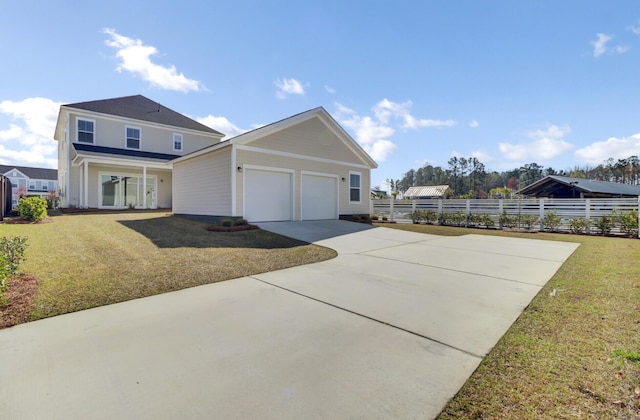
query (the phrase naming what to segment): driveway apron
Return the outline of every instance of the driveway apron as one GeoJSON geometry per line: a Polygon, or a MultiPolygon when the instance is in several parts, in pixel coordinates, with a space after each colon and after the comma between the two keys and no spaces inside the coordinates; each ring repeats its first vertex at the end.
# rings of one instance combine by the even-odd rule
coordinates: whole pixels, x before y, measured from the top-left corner
{"type": "Polygon", "coordinates": [[[0,418],[88,418],[434,418],[457,392],[485,356],[534,297],[576,248],[578,244],[475,235],[441,237],[338,221],[263,223],[261,228],[338,250],[338,257],[328,261],[145,298],[33,322],[0,331],[0,418]]]}

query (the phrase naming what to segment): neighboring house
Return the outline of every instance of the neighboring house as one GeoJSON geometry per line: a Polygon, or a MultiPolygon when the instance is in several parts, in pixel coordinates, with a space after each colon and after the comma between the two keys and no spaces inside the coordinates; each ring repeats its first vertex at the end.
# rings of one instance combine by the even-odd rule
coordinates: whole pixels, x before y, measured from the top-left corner
{"type": "Polygon", "coordinates": [[[58,174],[60,207],[116,209],[131,207],[140,208],[170,208],[172,201],[172,169],[171,160],[219,142],[223,134],[140,95],[62,105],[59,112],[54,138],[58,141],[58,174]]]}
{"type": "Polygon", "coordinates": [[[173,213],[178,214],[243,217],[249,221],[274,221],[336,219],[356,214],[370,214],[370,171],[378,165],[342,128],[321,106],[172,160],[173,168],[173,213]]]}
{"type": "Polygon", "coordinates": [[[388,198],[388,193],[389,192],[378,189],[371,189],[371,198],[374,199],[384,199],[388,198]]]}
{"type": "Polygon", "coordinates": [[[439,185],[435,186],[416,186],[410,187],[404,192],[403,197],[406,199],[434,199],[443,198],[449,189],[449,185],[439,185]]]}
{"type": "Polygon", "coordinates": [[[605,198],[636,197],[640,196],[640,186],[620,183],[598,181],[594,181],[585,179],[551,175],[539,180],[520,190],[516,193],[534,197],[563,198],[605,198]]]}
{"type": "Polygon", "coordinates": [[[0,175],[3,175],[10,180],[12,186],[11,205],[15,208],[18,204],[18,195],[21,194],[33,196],[48,197],[50,191],[57,191],[58,180],[57,170],[53,169],[38,168],[7,165],[0,165],[0,175]]]}

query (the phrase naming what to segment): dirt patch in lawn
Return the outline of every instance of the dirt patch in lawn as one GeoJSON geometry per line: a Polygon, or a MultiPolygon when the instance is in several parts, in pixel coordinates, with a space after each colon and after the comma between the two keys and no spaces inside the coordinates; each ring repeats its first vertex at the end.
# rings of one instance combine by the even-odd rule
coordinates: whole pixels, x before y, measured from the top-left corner
{"type": "Polygon", "coordinates": [[[26,274],[18,277],[10,281],[4,295],[5,304],[0,304],[0,329],[14,326],[28,321],[29,319],[33,302],[38,289],[38,279],[34,276],[26,274]]]}

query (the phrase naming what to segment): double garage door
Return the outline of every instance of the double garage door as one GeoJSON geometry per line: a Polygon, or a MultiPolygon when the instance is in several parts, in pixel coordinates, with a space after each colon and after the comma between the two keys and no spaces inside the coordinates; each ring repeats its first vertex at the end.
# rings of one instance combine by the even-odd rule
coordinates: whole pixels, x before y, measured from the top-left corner
{"type": "MultiPolygon", "coordinates": [[[[294,211],[296,198],[294,188],[294,172],[288,172],[246,168],[244,174],[244,217],[250,222],[271,221],[287,221],[295,219],[294,211]]],[[[300,183],[300,219],[305,220],[338,219],[338,186],[337,177],[302,173],[300,183]]]]}

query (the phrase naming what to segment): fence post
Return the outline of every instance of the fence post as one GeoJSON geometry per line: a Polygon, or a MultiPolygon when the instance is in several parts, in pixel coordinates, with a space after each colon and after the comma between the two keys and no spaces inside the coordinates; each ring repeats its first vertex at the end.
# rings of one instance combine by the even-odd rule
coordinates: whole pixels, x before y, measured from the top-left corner
{"type": "Polygon", "coordinates": [[[438,199],[438,220],[440,220],[440,215],[442,212],[442,199],[438,199]]]}
{"type": "Polygon", "coordinates": [[[470,206],[470,199],[466,199],[466,212],[465,223],[465,227],[469,227],[470,206]]]}
{"type": "Polygon", "coordinates": [[[412,202],[412,212],[414,212],[415,214],[416,208],[416,199],[413,199],[412,202]]]}
{"type": "Polygon", "coordinates": [[[503,205],[503,200],[501,197],[499,200],[499,210],[498,208],[499,216],[499,229],[503,229],[502,221],[503,205]]]}
{"type": "Polygon", "coordinates": [[[394,221],[394,198],[395,197],[391,196],[390,201],[390,212],[389,221],[392,222],[394,221]]]}
{"type": "Polygon", "coordinates": [[[545,199],[541,198],[539,200],[539,214],[540,230],[541,232],[544,231],[544,221],[543,223],[545,213],[544,204],[544,200],[545,199]]]}
{"type": "Polygon", "coordinates": [[[591,211],[590,213],[591,208],[590,203],[590,199],[588,198],[586,199],[585,200],[585,212],[587,224],[586,231],[587,235],[591,233],[591,211]]]}

